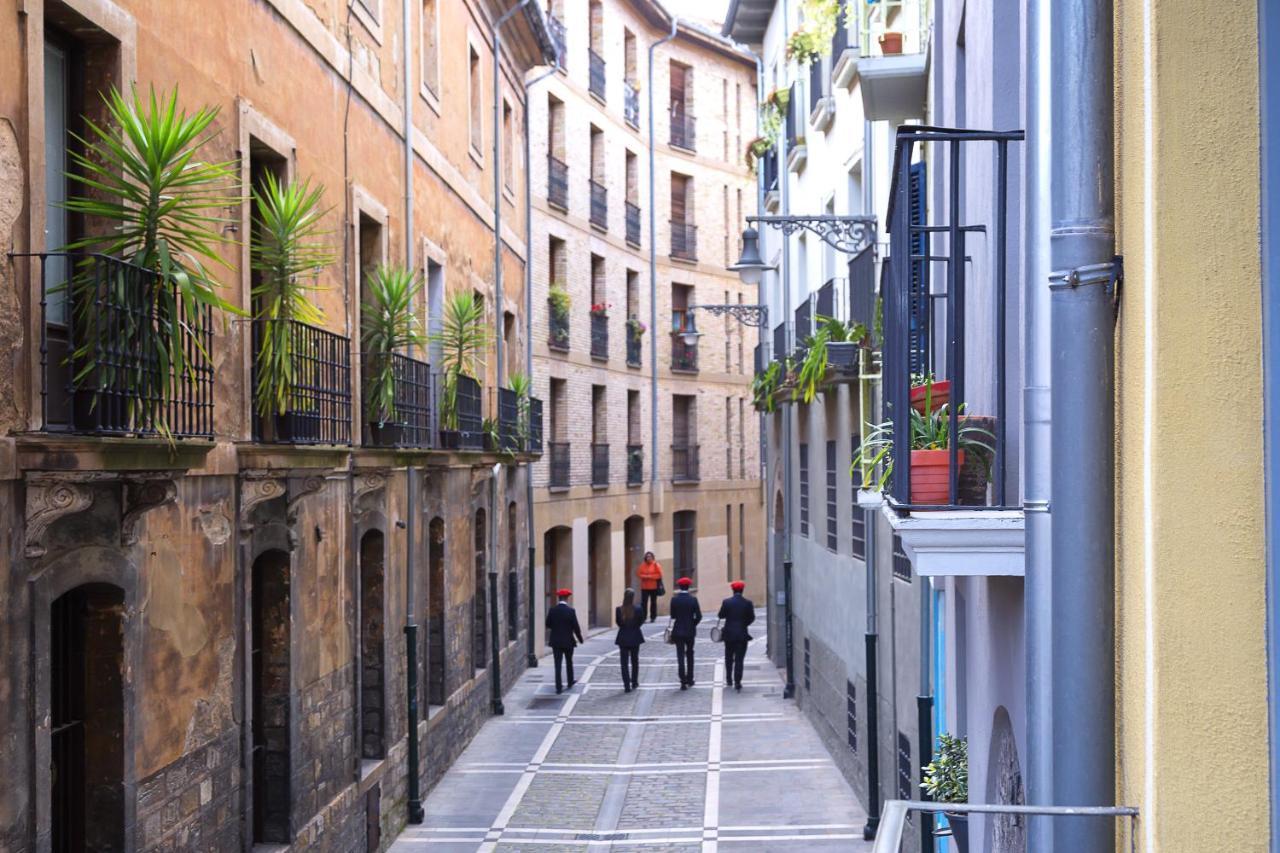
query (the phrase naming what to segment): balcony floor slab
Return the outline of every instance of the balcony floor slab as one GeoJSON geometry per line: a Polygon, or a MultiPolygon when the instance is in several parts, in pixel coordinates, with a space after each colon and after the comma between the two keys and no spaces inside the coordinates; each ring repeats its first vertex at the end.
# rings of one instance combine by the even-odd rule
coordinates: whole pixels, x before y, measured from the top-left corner
{"type": "Polygon", "coordinates": [[[1024,513],[1020,510],[946,510],[923,512],[907,512],[895,508],[891,501],[885,501],[880,510],[899,537],[916,573],[923,576],[1025,576],[1025,534],[1024,513]]]}

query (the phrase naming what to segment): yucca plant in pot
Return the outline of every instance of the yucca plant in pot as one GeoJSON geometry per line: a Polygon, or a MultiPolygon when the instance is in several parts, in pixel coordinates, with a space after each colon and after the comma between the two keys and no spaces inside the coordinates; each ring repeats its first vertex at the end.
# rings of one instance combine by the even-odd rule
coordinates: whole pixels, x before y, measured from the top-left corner
{"type": "Polygon", "coordinates": [[[103,97],[110,120],[103,127],[85,118],[86,136],[77,138],[84,150],[71,153],[73,167],[68,176],[86,192],[67,199],[65,209],[84,216],[96,232],[67,246],[70,252],[99,252],[150,272],[145,278],[123,273],[101,276],[92,257],[80,260],[69,284],[77,346],[70,356],[79,428],[93,428],[100,390],[108,388],[127,401],[126,420],[138,432],[154,431],[173,444],[173,425],[168,422],[170,405],[186,381],[195,378],[196,361],[210,360],[200,337],[205,315],[220,312],[243,314],[220,296],[210,266],[227,264],[220,254],[228,221],[221,212],[236,204],[235,161],[217,162],[197,159],[200,152],[217,134],[210,129],[219,111],[213,107],[189,113],[179,108],[176,88],[169,94],[152,91],[145,100],[135,91],[127,98],[114,88],[103,97]],[[131,354],[124,364],[102,362],[99,357],[108,344],[111,351],[131,354]]]}
{"type": "Polygon", "coordinates": [[[518,371],[511,374],[508,378],[508,388],[516,396],[517,416],[515,440],[515,447],[503,449],[516,450],[527,450],[530,432],[531,412],[531,406],[530,402],[532,386],[531,379],[527,374],[518,371]]]}
{"type": "MultiPolygon", "coordinates": [[[[923,768],[923,781],[920,785],[934,802],[949,803],[968,803],[968,789],[967,740],[954,737],[945,732],[938,735],[933,761],[923,768]]],[[[968,853],[968,815],[950,811],[945,812],[958,853],[968,853]]]]}
{"type": "Polygon", "coordinates": [[[440,444],[446,449],[458,449],[460,445],[458,399],[458,381],[461,376],[476,378],[491,338],[484,322],[484,307],[471,291],[463,291],[455,294],[446,302],[441,330],[430,338],[439,345],[442,353],[442,365],[440,399],[440,444]]]}
{"type": "Polygon", "coordinates": [[[267,439],[287,442],[313,440],[319,438],[320,416],[313,401],[295,391],[308,379],[302,373],[309,361],[297,350],[305,338],[297,334],[297,322],[316,326],[324,321],[324,313],[315,302],[319,272],[335,259],[326,243],[321,221],[327,212],[321,205],[325,188],[305,180],[285,184],[268,172],[252,192],[254,210],[250,243],[250,260],[256,279],[252,292],[258,349],[254,357],[255,372],[254,405],[267,439]]]}
{"type": "Polygon", "coordinates": [[[384,446],[402,444],[405,428],[404,415],[396,410],[397,379],[395,369],[395,354],[404,349],[423,346],[426,340],[415,312],[415,305],[422,288],[421,280],[418,275],[400,267],[378,266],[366,278],[366,299],[362,305],[362,346],[367,386],[364,390],[366,417],[373,443],[384,446]]]}

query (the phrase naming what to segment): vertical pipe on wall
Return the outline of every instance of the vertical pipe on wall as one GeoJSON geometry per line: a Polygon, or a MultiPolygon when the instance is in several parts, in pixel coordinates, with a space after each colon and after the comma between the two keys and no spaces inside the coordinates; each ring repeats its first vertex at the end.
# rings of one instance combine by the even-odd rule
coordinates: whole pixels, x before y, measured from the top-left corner
{"type": "Polygon", "coordinates": [[[498,539],[497,532],[499,521],[498,483],[503,464],[499,463],[492,467],[489,482],[489,506],[487,536],[488,540],[487,566],[491,656],[490,682],[491,688],[491,711],[496,717],[504,714],[502,694],[501,651],[499,640],[499,626],[497,548],[498,539]]]}
{"type": "MultiPolygon", "coordinates": [[[[495,326],[495,381],[498,386],[502,386],[504,374],[504,313],[502,259],[503,240],[501,227],[502,217],[502,200],[501,189],[502,179],[501,66],[502,28],[510,18],[529,4],[533,0],[522,1],[500,16],[495,23],[493,29],[492,95],[493,99],[492,145],[493,155],[494,278],[495,326]]],[[[526,265],[528,261],[529,248],[526,244],[526,265]]]]}
{"type": "Polygon", "coordinates": [[[650,339],[651,373],[650,411],[652,456],[651,465],[651,499],[659,493],[658,396],[657,315],[656,226],[656,197],[655,193],[656,175],[654,125],[654,89],[653,82],[655,49],[676,37],[680,18],[672,16],[669,34],[649,45],[647,70],[649,189],[649,266],[650,288],[650,339]]]}
{"type": "MultiPolygon", "coordinates": [[[[856,510],[864,513],[866,586],[865,616],[866,620],[865,649],[867,724],[868,817],[863,830],[864,840],[873,840],[879,827],[880,788],[878,760],[879,747],[878,732],[878,690],[877,559],[876,530],[880,514],[872,510],[856,510]]],[[[875,215],[873,152],[874,140],[872,122],[864,119],[863,138],[863,214],[875,215]]],[[[860,436],[866,425],[867,418],[860,413],[860,436]]]]}
{"type": "MultiPolygon", "coordinates": [[[[931,594],[931,583],[929,578],[917,575],[916,582],[919,586],[919,656],[920,660],[919,691],[917,698],[917,728],[919,773],[923,776],[923,769],[933,761],[933,710],[931,653],[933,644],[931,594]]],[[[924,853],[932,853],[934,846],[933,830],[934,818],[933,813],[921,812],[920,817],[920,850],[924,853]]],[[[931,799],[926,794],[922,793],[920,799],[931,799]]]]}
{"type": "MultiPolygon", "coordinates": [[[[785,667],[786,679],[783,698],[792,698],[795,694],[792,582],[792,530],[795,524],[794,500],[792,477],[792,419],[795,414],[794,403],[783,403],[782,432],[784,510],[783,553],[785,667]]],[[[793,319],[791,311],[790,267],[789,260],[790,237],[784,232],[782,239],[781,285],[783,302],[784,344],[787,354],[795,350],[793,319]]],[[[781,207],[784,216],[790,215],[790,171],[787,161],[787,132],[778,135],[781,207]]],[[[783,41],[789,37],[789,2],[783,0],[783,41]]],[[[791,78],[789,62],[784,64],[787,79],[791,78]]],[[[788,109],[793,108],[788,100],[788,109]]]]}

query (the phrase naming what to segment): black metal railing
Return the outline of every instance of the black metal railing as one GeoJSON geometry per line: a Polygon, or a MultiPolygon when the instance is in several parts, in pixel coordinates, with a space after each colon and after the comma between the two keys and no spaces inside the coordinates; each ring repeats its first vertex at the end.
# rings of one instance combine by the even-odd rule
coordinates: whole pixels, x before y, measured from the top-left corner
{"type": "Polygon", "coordinates": [[[433,446],[432,404],[433,398],[431,369],[427,363],[398,353],[362,355],[362,390],[365,430],[363,441],[364,446],[427,448],[433,446]],[[378,393],[384,367],[389,371],[384,380],[392,384],[392,398],[389,410],[382,411],[381,400],[374,402],[374,395],[378,393]]]}
{"type": "Polygon", "coordinates": [[[640,117],[639,89],[636,83],[630,80],[624,80],[623,90],[624,94],[624,121],[634,129],[639,129],[640,117]]]}
{"type": "Polygon", "coordinates": [[[210,307],[189,304],[177,289],[150,270],[107,255],[88,253],[45,253],[13,256],[34,258],[40,265],[42,323],[40,345],[42,376],[42,422],[44,430],[106,435],[153,436],[167,433],[175,438],[213,438],[212,316],[210,307]],[[186,365],[163,364],[160,355],[171,350],[174,336],[186,365]]]}
{"type": "Polygon", "coordinates": [[[606,98],[606,66],[604,58],[593,49],[589,49],[589,92],[604,102],[606,98]]]}
{"type": "Polygon", "coordinates": [[[761,374],[767,366],[764,360],[764,352],[762,344],[756,344],[753,349],[753,374],[761,374]]]}
{"type": "Polygon", "coordinates": [[[625,204],[625,239],[628,244],[638,247],[641,243],[641,210],[639,206],[627,200],[625,204]]]}
{"type": "Polygon", "coordinates": [[[1011,466],[1006,454],[1007,411],[1018,406],[1018,382],[1006,382],[1009,146],[1024,139],[1023,131],[955,130],[916,126],[898,129],[887,223],[893,264],[884,294],[883,394],[885,422],[905,425],[891,430],[893,468],[886,488],[890,499],[904,507],[918,509],[993,507],[1010,508],[1017,503],[1016,458],[1011,466]],[[944,419],[949,441],[941,459],[931,460],[912,446],[912,431],[905,428],[913,409],[927,419],[944,419]],[[966,161],[972,167],[989,154],[995,179],[994,190],[977,199],[965,198],[959,164],[966,161]],[[935,209],[928,208],[923,162],[950,164],[935,209]],[[939,294],[932,292],[922,269],[932,264],[946,277],[939,294]],[[966,244],[971,233],[978,232],[991,254],[969,250],[966,244]],[[913,374],[924,372],[930,379],[930,393],[913,374]],[[980,254],[992,260],[979,264],[970,259],[980,254]],[[980,342],[969,352],[969,336],[980,342]]]}
{"type": "Polygon", "coordinates": [[[781,362],[787,354],[786,345],[786,336],[785,323],[780,323],[773,329],[772,336],[772,352],[774,360],[781,362]]]}
{"type": "Polygon", "coordinates": [[[539,454],[543,453],[543,400],[531,397],[528,403],[528,430],[526,448],[530,453],[539,454]]]}
{"type": "Polygon", "coordinates": [[[779,170],[778,165],[778,149],[776,145],[768,149],[760,159],[760,167],[762,171],[763,186],[766,193],[773,192],[778,189],[779,170]]]}
{"type": "Polygon", "coordinates": [[[850,47],[849,34],[846,24],[846,14],[847,0],[839,0],[837,5],[836,22],[836,28],[832,38],[832,48],[831,53],[833,68],[840,58],[844,51],[850,47]]]}
{"type": "Polygon", "coordinates": [[[640,367],[642,363],[642,347],[643,339],[642,335],[638,335],[632,327],[633,321],[628,321],[626,339],[626,364],[630,367],[640,367]]]}
{"type": "Polygon", "coordinates": [[[643,483],[644,477],[644,460],[643,445],[630,443],[627,447],[627,485],[638,485],[643,483]]]}
{"type": "Polygon", "coordinates": [[[873,328],[875,311],[876,292],[874,251],[869,246],[848,262],[848,311],[850,320],[861,323],[869,330],[873,328]]]}
{"type": "Polygon", "coordinates": [[[546,15],[547,26],[551,39],[557,48],[558,54],[561,58],[561,67],[563,67],[563,58],[565,54],[566,38],[566,27],[562,20],[553,13],[549,12],[546,15]]]}
{"type": "MultiPolygon", "coordinates": [[[[288,321],[287,331],[282,332],[274,345],[288,347],[292,388],[288,393],[286,412],[269,416],[254,415],[254,438],[259,441],[299,444],[351,444],[350,341],[347,337],[296,321],[288,321]]],[[[258,354],[270,330],[266,321],[253,322],[253,388],[257,387],[259,376],[258,354]]]]}
{"type": "Polygon", "coordinates": [[[548,347],[553,350],[564,352],[569,352],[571,347],[570,340],[570,324],[567,312],[563,314],[558,313],[554,306],[549,306],[548,322],[549,326],[548,337],[548,347]]]}
{"type": "Polygon", "coordinates": [[[571,445],[567,442],[548,442],[547,446],[549,453],[549,485],[553,488],[567,488],[570,484],[571,460],[571,445]]]}
{"type": "Polygon", "coordinates": [[[591,448],[591,481],[593,486],[607,486],[609,482],[609,451],[610,445],[606,443],[592,443],[591,448]]]}
{"type": "Polygon", "coordinates": [[[549,204],[565,211],[568,207],[568,165],[552,155],[548,155],[548,182],[547,199],[549,204]]]}
{"type": "Polygon", "coordinates": [[[449,450],[483,450],[485,446],[482,393],[478,380],[465,376],[457,376],[454,402],[455,422],[449,425],[444,416],[449,409],[445,396],[447,392],[447,380],[438,374],[434,380],[437,391],[437,407],[441,414],[439,428],[438,447],[449,450]]]}
{"type": "Polygon", "coordinates": [[[684,220],[671,219],[670,224],[670,255],[674,258],[686,260],[697,260],[697,230],[695,225],[684,220]]]}
{"type": "Polygon", "coordinates": [[[788,98],[785,121],[785,130],[788,150],[792,150],[804,143],[804,136],[801,130],[805,119],[800,116],[800,108],[798,104],[799,86],[798,82],[791,85],[788,98]]]}
{"type": "Polygon", "coordinates": [[[812,297],[807,297],[794,311],[794,337],[796,344],[796,351],[801,352],[807,349],[806,341],[813,333],[812,297]]]}
{"type": "Polygon", "coordinates": [[[826,95],[829,79],[824,72],[824,63],[822,57],[816,57],[809,64],[809,111],[812,112],[826,95]]]}
{"type": "Polygon", "coordinates": [[[606,186],[592,179],[589,181],[590,193],[590,221],[592,225],[602,229],[608,229],[608,194],[606,186]]]}
{"type": "Polygon", "coordinates": [[[698,348],[696,343],[692,344],[686,343],[681,332],[677,331],[672,333],[671,370],[675,372],[693,373],[698,371],[698,348]]]}
{"type": "Polygon", "coordinates": [[[699,465],[699,445],[686,443],[672,445],[672,477],[674,482],[696,482],[700,480],[699,465]]]}
{"type": "Polygon", "coordinates": [[[836,317],[836,307],[835,300],[837,279],[831,278],[817,291],[814,303],[815,318],[825,317],[829,318],[836,317]]]}
{"type": "Polygon", "coordinates": [[[512,452],[523,449],[524,438],[521,434],[520,404],[518,395],[511,389],[500,387],[497,390],[498,403],[497,407],[498,415],[497,427],[498,435],[498,449],[505,451],[512,452]]]}
{"type": "Polygon", "coordinates": [[[694,115],[686,111],[673,109],[670,113],[670,145],[691,152],[696,152],[696,120],[694,115]]]}
{"type": "Polygon", "coordinates": [[[605,360],[609,359],[609,327],[607,314],[593,311],[590,315],[590,330],[591,340],[590,355],[596,359],[605,360]]]}

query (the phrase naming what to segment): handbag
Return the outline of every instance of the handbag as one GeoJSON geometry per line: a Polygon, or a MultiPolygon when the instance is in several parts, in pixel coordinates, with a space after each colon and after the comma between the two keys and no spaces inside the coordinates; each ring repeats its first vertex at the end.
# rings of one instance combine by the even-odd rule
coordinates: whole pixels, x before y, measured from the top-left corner
{"type": "Polygon", "coordinates": [[[710,638],[711,642],[716,643],[722,642],[721,622],[718,618],[716,625],[713,626],[710,631],[710,638]]]}
{"type": "Polygon", "coordinates": [[[663,579],[660,577],[657,582],[656,593],[658,597],[662,597],[666,595],[666,591],[663,579]]]}
{"type": "Polygon", "coordinates": [[[673,621],[670,616],[668,622],[665,627],[663,637],[664,642],[669,645],[674,644],[673,631],[673,621]]]}

